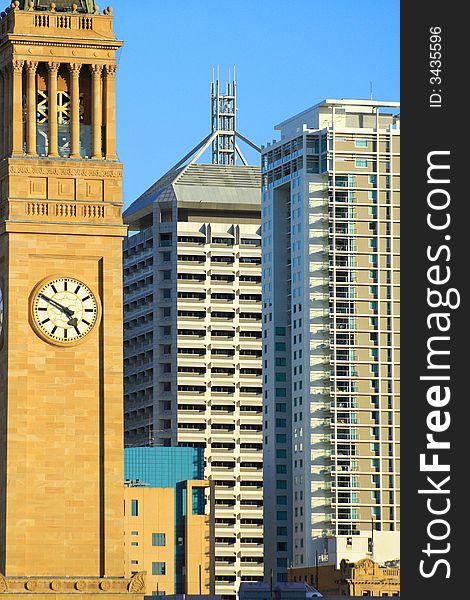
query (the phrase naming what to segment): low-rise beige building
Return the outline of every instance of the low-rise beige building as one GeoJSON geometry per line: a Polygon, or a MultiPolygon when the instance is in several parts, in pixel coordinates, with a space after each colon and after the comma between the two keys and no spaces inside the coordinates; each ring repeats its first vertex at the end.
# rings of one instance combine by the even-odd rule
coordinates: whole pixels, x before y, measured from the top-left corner
{"type": "Polygon", "coordinates": [[[338,570],[334,565],[330,565],[315,567],[291,568],[288,572],[288,580],[294,582],[304,582],[314,586],[324,595],[333,596],[338,595],[352,597],[366,596],[395,597],[400,596],[400,570],[398,561],[394,561],[381,565],[370,559],[366,558],[353,563],[343,559],[338,570]]]}
{"type": "Polygon", "coordinates": [[[400,596],[400,569],[398,565],[391,566],[387,565],[380,565],[369,559],[364,559],[353,563],[343,560],[340,566],[339,589],[339,593],[343,595],[354,596],[378,596],[383,597],[390,596],[395,597],[400,596]]]}
{"type": "Polygon", "coordinates": [[[177,581],[181,581],[183,593],[190,594],[211,594],[210,525],[210,517],[195,510],[193,499],[195,490],[205,491],[209,484],[207,480],[187,481],[179,488],[162,488],[140,487],[129,485],[125,487],[125,551],[126,573],[129,577],[137,572],[146,571],[147,591],[148,595],[167,595],[177,593],[177,581]]]}

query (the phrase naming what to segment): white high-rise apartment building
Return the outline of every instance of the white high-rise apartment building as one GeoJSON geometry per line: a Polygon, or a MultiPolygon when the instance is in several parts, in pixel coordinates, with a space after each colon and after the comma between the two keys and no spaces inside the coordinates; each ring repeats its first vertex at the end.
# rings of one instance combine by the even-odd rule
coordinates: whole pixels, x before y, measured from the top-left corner
{"type": "Polygon", "coordinates": [[[211,480],[215,562],[215,593],[228,600],[234,600],[241,581],[259,581],[263,579],[263,553],[261,299],[260,168],[236,163],[235,85],[228,86],[227,95],[219,96],[217,82],[213,91],[213,131],[205,140],[131,205],[123,215],[133,233],[124,244],[125,374],[125,443],[129,446],[156,444],[201,447],[205,449],[205,478],[211,480]],[[212,164],[197,164],[196,159],[212,145],[212,164]]]}
{"type": "Polygon", "coordinates": [[[262,162],[264,459],[264,519],[269,525],[265,533],[265,573],[281,580],[312,566],[338,568],[342,559],[354,561],[367,556],[380,563],[399,558],[399,123],[398,103],[367,100],[326,100],[276,126],[282,137],[262,150],[262,162]]]}

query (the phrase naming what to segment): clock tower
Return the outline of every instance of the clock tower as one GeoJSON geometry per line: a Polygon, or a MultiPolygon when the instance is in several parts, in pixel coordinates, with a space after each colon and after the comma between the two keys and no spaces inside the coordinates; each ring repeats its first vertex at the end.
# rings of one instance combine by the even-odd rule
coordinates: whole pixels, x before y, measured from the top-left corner
{"type": "Polygon", "coordinates": [[[121,219],[121,188],[122,166],[116,158],[115,99],[116,52],[122,44],[114,36],[112,9],[107,7],[100,15],[93,0],[17,0],[0,15],[0,593],[12,593],[21,598],[23,594],[116,594],[143,593],[143,576],[139,573],[130,580],[124,579],[123,511],[122,283],[121,243],[126,231],[121,219]]]}

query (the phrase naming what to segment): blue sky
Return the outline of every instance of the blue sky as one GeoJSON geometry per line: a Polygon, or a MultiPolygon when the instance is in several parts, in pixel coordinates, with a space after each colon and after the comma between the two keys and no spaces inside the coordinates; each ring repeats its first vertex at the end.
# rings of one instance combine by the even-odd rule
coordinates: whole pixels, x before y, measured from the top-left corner
{"type": "MultiPolygon", "coordinates": [[[[276,124],[325,98],[341,97],[368,98],[372,80],[374,98],[381,100],[399,100],[399,0],[238,0],[234,2],[207,0],[158,0],[154,2],[114,0],[115,32],[125,43],[118,56],[118,151],[120,160],[124,162],[124,200],[126,206],[210,132],[210,109],[209,96],[212,67],[220,65],[221,82],[225,85],[229,66],[237,65],[238,130],[260,146],[277,137],[276,124]],[[224,5],[233,7],[233,14],[224,17],[220,9],[224,5]]],[[[247,152],[252,161],[257,157],[247,152]]]]}

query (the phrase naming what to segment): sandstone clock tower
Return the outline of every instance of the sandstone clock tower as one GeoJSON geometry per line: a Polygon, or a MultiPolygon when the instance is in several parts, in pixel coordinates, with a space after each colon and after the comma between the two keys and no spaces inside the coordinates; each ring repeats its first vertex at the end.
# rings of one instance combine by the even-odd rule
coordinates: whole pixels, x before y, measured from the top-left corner
{"type": "Polygon", "coordinates": [[[143,591],[143,575],[124,580],[123,531],[122,352],[122,288],[121,245],[125,231],[121,217],[121,189],[122,165],[117,161],[115,127],[115,54],[122,43],[115,39],[111,7],[100,14],[93,0],[17,0],[0,16],[0,593],[52,595],[100,594],[115,597],[143,591]]]}

